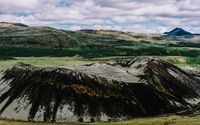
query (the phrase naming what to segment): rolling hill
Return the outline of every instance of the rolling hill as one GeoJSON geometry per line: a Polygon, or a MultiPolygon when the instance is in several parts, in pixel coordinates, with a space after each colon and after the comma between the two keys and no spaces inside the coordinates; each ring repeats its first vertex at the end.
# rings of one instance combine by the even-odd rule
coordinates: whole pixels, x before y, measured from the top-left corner
{"type": "MultiPolygon", "coordinates": [[[[69,37],[66,33],[56,29],[48,27],[42,27],[44,26],[38,27],[32,27],[26,26],[22,24],[14,24],[6,23],[7,26],[3,27],[0,27],[0,45],[5,45],[24,46],[32,47],[45,48],[66,48],[74,45],[78,42],[77,41],[69,37]]],[[[2,24],[1,22],[0,26],[2,24]]]]}
{"type": "Polygon", "coordinates": [[[4,22],[0,22],[0,28],[11,28],[24,27],[29,27],[27,25],[20,23],[12,23],[4,22]]]}
{"type": "Polygon", "coordinates": [[[95,49],[102,48],[110,48],[118,46],[131,46],[135,44],[134,42],[136,42],[140,44],[140,42],[148,42],[146,43],[156,42],[156,40],[149,38],[147,40],[147,37],[142,35],[132,35],[134,34],[119,31],[105,30],[90,30],[70,31],[57,29],[49,27],[39,26],[27,26],[23,24],[13,23],[7,23],[3,22],[5,23],[1,23],[2,27],[0,27],[0,45],[4,45],[23,46],[27,47],[46,48],[62,48],[60,49],[67,48],[79,47],[84,48],[97,48],[95,49]]]}
{"type": "Polygon", "coordinates": [[[194,35],[180,28],[176,28],[172,31],[165,33],[168,35],[156,34],[137,34],[119,31],[111,30],[96,30],[88,29],[76,31],[70,31],[41,26],[28,26],[23,24],[15,23],[10,23],[2,22],[0,25],[0,45],[8,45],[24,47],[43,48],[63,49],[68,48],[66,49],[72,48],[91,49],[114,48],[130,48],[145,47],[149,47],[168,46],[168,44],[174,44],[174,46],[178,46],[180,43],[180,46],[184,46],[183,44],[187,41],[188,45],[184,45],[187,46],[198,46],[199,42],[198,35],[192,39],[185,39],[185,36],[190,37],[194,35]]]}

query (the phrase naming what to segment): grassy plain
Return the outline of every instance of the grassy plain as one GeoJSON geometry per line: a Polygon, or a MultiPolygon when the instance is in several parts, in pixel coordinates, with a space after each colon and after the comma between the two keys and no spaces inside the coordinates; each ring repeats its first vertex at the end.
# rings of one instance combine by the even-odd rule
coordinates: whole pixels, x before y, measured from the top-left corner
{"type": "Polygon", "coordinates": [[[172,115],[172,116],[163,117],[145,118],[139,118],[132,120],[125,121],[113,122],[106,122],[88,123],[75,123],[77,122],[69,123],[51,123],[33,122],[26,122],[20,121],[4,120],[0,120],[0,125],[200,125],[200,116],[191,116],[193,117],[187,116],[176,116],[172,115]]]}
{"type": "Polygon", "coordinates": [[[127,46],[121,47],[110,48],[92,49],[85,48],[85,49],[78,48],[68,49],[53,49],[37,48],[25,47],[5,46],[0,46],[0,70],[4,70],[12,66],[18,62],[21,62],[31,64],[35,66],[44,67],[64,66],[68,66],[79,65],[89,63],[96,61],[109,60],[119,59],[123,58],[139,56],[156,56],[169,62],[181,67],[184,66],[200,67],[200,49],[196,48],[187,48],[177,47],[179,48],[173,47],[151,47],[133,46],[129,46],[127,49],[127,46]]]}
{"type": "Polygon", "coordinates": [[[85,59],[77,57],[12,57],[12,59],[8,59],[0,60],[0,71],[3,70],[7,69],[7,68],[11,67],[16,64],[16,63],[21,62],[28,64],[30,64],[34,66],[41,67],[48,67],[65,66],[74,66],[90,63],[95,61],[92,61],[85,59]]]}

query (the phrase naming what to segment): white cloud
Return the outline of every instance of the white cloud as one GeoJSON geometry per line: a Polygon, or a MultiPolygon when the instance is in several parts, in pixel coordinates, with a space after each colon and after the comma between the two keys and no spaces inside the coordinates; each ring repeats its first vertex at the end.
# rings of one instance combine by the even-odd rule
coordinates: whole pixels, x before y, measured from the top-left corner
{"type": "Polygon", "coordinates": [[[74,31],[83,29],[79,26],[72,26],[71,25],[70,30],[74,31]]]}
{"type": "Polygon", "coordinates": [[[17,12],[15,11],[26,12],[30,12],[30,10],[33,11],[33,9],[37,8],[38,4],[39,6],[39,1],[37,0],[14,0],[10,1],[6,0],[0,0],[0,10],[4,12],[10,13],[14,11],[17,12]]]}
{"type": "Polygon", "coordinates": [[[99,25],[95,25],[91,28],[99,30],[101,29],[106,30],[120,30],[118,31],[123,30],[124,30],[123,27],[119,26],[107,26],[99,25]]]}
{"type": "Polygon", "coordinates": [[[161,27],[151,28],[136,24],[137,25],[128,26],[124,27],[120,26],[109,26],[99,25],[95,25],[91,28],[96,29],[101,30],[99,29],[108,30],[117,30],[127,32],[142,33],[148,33],[146,34],[150,33],[154,33],[158,34],[163,33],[169,30],[170,29],[168,29],[165,27],[161,27]]]}
{"type": "Polygon", "coordinates": [[[127,29],[127,28],[122,26],[119,28],[118,24],[123,23],[130,23],[132,28],[137,29],[141,28],[147,31],[158,32],[141,27],[132,27],[132,25],[138,23],[146,23],[153,22],[159,25],[156,30],[160,27],[177,27],[175,26],[184,27],[195,27],[195,30],[200,32],[199,26],[200,24],[200,0],[161,0],[157,1],[153,0],[115,0],[56,0],[12,0],[12,2],[7,0],[0,0],[0,21],[19,22],[31,25],[48,25],[56,23],[69,24],[76,26],[81,25],[79,24],[91,25],[92,29],[96,25],[100,26],[104,28],[127,29]],[[105,24],[112,24],[112,26],[105,26],[105,24]]]}
{"type": "Polygon", "coordinates": [[[133,25],[135,26],[131,26],[124,30],[131,32],[138,33],[148,33],[146,34],[150,33],[154,33],[158,34],[163,33],[169,30],[170,29],[168,29],[165,27],[161,27],[151,28],[140,25],[133,25]]]}
{"type": "Polygon", "coordinates": [[[120,23],[135,23],[148,21],[147,18],[146,18],[143,16],[115,16],[117,17],[113,17],[112,20],[113,22],[120,23]]]}

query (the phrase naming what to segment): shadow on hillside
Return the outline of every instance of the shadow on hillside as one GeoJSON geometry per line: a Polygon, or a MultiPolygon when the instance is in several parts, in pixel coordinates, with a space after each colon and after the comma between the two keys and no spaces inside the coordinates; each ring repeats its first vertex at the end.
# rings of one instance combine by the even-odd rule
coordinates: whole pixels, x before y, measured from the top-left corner
{"type": "Polygon", "coordinates": [[[149,47],[129,48],[122,48],[118,47],[108,48],[102,48],[94,49],[84,48],[64,49],[52,49],[36,48],[24,47],[4,46],[0,46],[0,55],[3,57],[0,57],[0,59],[5,59],[3,60],[10,59],[15,59],[11,57],[42,57],[46,56],[55,57],[68,57],[79,56],[85,58],[95,58],[102,57],[121,56],[179,56],[194,57],[198,57],[200,54],[200,50],[179,49],[172,49],[165,47],[149,47]]]}
{"type": "Polygon", "coordinates": [[[0,61],[11,60],[17,60],[15,58],[7,56],[0,56],[0,61]]]}

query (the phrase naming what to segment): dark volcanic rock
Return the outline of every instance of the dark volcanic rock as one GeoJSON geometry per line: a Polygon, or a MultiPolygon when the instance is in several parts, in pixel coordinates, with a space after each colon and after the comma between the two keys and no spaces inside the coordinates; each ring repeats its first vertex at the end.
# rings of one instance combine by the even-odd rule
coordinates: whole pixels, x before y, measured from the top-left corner
{"type": "Polygon", "coordinates": [[[67,117],[71,114],[72,117],[76,116],[76,119],[83,120],[84,116],[90,116],[93,122],[95,118],[105,120],[112,118],[129,118],[158,115],[165,113],[173,113],[184,110],[188,110],[193,107],[192,101],[198,101],[200,93],[200,81],[194,77],[191,76],[177,67],[164,61],[152,58],[134,58],[136,59],[125,60],[107,63],[97,63],[70,68],[39,68],[21,63],[18,64],[4,72],[2,79],[4,80],[1,85],[0,108],[1,117],[11,118],[25,120],[61,121],[65,121],[71,119],[67,117]]]}

